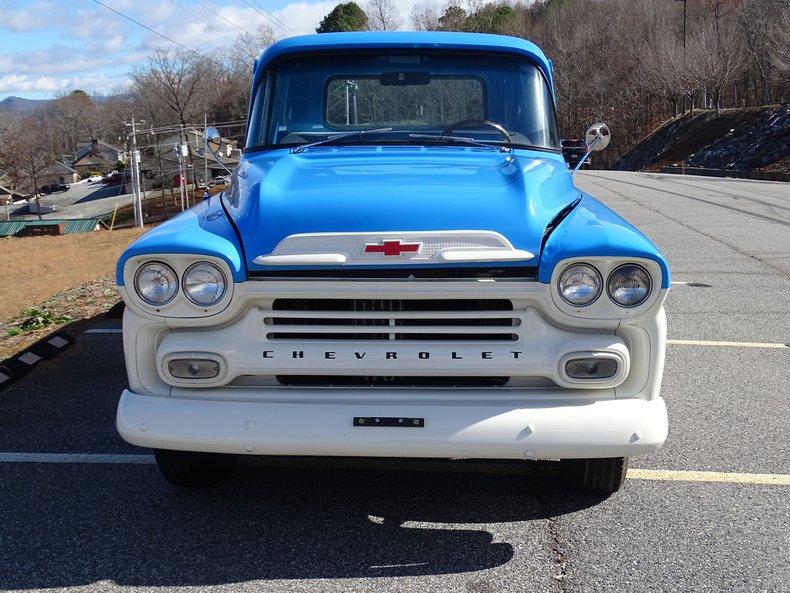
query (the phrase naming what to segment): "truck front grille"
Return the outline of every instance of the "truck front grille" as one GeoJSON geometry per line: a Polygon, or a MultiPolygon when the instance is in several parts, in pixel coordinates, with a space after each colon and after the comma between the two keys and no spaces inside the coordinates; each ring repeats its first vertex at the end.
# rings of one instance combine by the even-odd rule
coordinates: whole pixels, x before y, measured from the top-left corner
{"type": "Polygon", "coordinates": [[[271,316],[264,319],[269,340],[399,340],[422,341],[514,341],[519,338],[513,330],[520,324],[520,318],[513,316],[512,301],[505,299],[275,299],[271,316]]]}

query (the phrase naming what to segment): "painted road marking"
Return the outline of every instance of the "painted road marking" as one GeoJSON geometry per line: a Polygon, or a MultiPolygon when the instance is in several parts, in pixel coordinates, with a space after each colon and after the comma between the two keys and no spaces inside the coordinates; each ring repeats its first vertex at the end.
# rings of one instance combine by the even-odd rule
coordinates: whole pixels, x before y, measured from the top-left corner
{"type": "Polygon", "coordinates": [[[719,341],[685,340],[668,339],[666,343],[673,345],[713,346],[728,347],[759,348],[766,348],[785,349],[790,348],[787,344],[777,343],[765,343],[743,342],[719,341]]]}
{"type": "MultiPolygon", "coordinates": [[[[630,468],[626,477],[634,479],[661,481],[678,481],[751,484],[756,485],[775,485],[790,486],[790,474],[763,474],[728,472],[672,470],[657,470],[630,468]]],[[[139,454],[98,454],[76,453],[50,453],[0,452],[0,463],[54,463],[77,464],[155,464],[155,459],[153,455],[139,454]]]]}
{"type": "Polygon", "coordinates": [[[94,328],[85,331],[84,333],[89,334],[111,334],[122,333],[122,328],[94,328]]]}
{"type": "Polygon", "coordinates": [[[18,357],[18,360],[26,364],[31,366],[39,362],[42,358],[32,352],[28,352],[18,357]]]}
{"type": "Polygon", "coordinates": [[[62,348],[68,344],[69,342],[60,336],[55,336],[47,341],[48,343],[57,348],[62,348]]]}
{"type": "Polygon", "coordinates": [[[633,479],[668,481],[679,481],[721,483],[733,483],[759,485],[775,485],[790,486],[790,474],[762,474],[726,472],[674,470],[655,470],[630,468],[626,477],[633,479]]]}

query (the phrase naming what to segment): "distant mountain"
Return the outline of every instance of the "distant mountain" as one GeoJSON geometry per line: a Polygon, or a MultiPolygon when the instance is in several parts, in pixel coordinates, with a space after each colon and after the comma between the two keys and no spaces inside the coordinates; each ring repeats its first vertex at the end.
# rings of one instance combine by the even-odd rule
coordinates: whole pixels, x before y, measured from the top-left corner
{"type": "MultiPolygon", "coordinates": [[[[0,111],[4,111],[16,117],[24,117],[39,108],[44,107],[54,99],[31,99],[12,96],[10,96],[0,101],[0,111]]],[[[134,98],[133,94],[123,94],[108,96],[94,96],[90,98],[96,103],[103,103],[115,99],[129,101],[134,98]]]]}
{"type": "Polygon", "coordinates": [[[50,100],[44,99],[40,100],[36,99],[32,99],[22,98],[14,96],[10,96],[0,101],[0,109],[14,115],[26,115],[41,107],[45,106],[50,100]]]}

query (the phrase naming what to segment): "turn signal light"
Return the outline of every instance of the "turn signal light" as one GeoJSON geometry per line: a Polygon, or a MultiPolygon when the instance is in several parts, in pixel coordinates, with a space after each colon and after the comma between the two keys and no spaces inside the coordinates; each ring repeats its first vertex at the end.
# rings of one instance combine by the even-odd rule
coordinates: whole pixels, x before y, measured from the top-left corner
{"type": "Polygon", "coordinates": [[[614,377],[618,370],[618,365],[617,361],[611,358],[593,357],[587,357],[583,358],[577,358],[568,360],[565,364],[565,371],[568,376],[575,379],[604,379],[614,377]]]}
{"type": "Polygon", "coordinates": [[[212,359],[192,358],[185,358],[183,359],[173,359],[168,362],[168,371],[171,376],[181,379],[209,379],[217,377],[220,372],[220,363],[212,359]]]}

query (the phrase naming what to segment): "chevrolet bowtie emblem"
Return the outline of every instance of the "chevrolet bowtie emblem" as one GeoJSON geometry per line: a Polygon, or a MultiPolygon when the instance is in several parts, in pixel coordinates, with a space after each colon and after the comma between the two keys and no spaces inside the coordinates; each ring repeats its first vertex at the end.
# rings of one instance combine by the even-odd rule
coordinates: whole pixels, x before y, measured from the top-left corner
{"type": "Polygon", "coordinates": [[[416,253],[420,250],[422,243],[404,243],[400,240],[385,240],[379,244],[377,243],[366,243],[364,251],[366,253],[380,253],[386,256],[399,256],[405,253],[416,253]]]}

